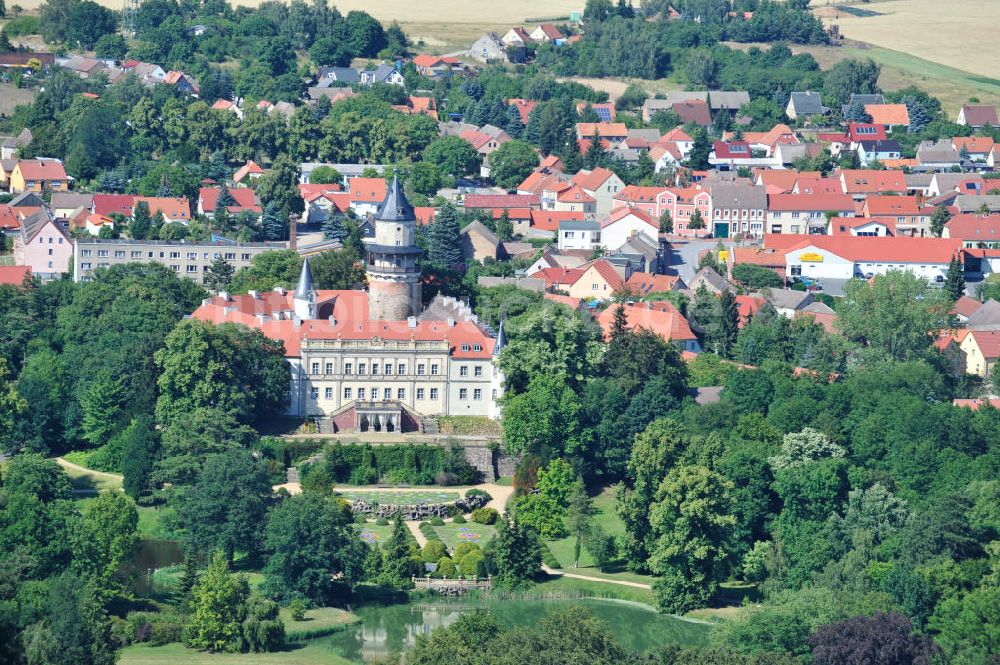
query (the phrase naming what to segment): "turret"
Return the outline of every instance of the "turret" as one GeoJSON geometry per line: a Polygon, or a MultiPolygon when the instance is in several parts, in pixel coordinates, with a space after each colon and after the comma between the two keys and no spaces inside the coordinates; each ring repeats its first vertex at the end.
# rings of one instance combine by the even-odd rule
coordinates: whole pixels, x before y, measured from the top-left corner
{"type": "Polygon", "coordinates": [[[369,317],[373,320],[403,320],[418,314],[421,308],[420,271],[416,263],[421,251],[415,244],[415,214],[395,174],[385,197],[374,218],[375,237],[366,243],[368,254],[367,268],[369,287],[369,317]]]}
{"type": "Polygon", "coordinates": [[[308,257],[303,262],[303,263],[296,289],[293,295],[293,302],[295,315],[299,318],[305,320],[316,319],[316,292],[313,285],[313,280],[308,257]]]}

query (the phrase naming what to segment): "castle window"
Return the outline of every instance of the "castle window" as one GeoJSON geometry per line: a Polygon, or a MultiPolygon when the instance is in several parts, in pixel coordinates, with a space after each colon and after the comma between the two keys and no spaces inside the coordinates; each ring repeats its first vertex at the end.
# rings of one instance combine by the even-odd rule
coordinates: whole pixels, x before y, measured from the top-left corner
{"type": "Polygon", "coordinates": [[[332,399],[333,395],[333,389],[330,387],[328,387],[324,389],[324,395],[325,399],[332,399]]]}
{"type": "Polygon", "coordinates": [[[462,377],[468,376],[468,366],[464,365],[460,367],[460,376],[464,376],[462,377]]]}
{"type": "Polygon", "coordinates": [[[424,375],[425,373],[425,364],[421,363],[420,362],[417,366],[417,374],[420,375],[424,375]]]}
{"type": "Polygon", "coordinates": [[[359,363],[358,366],[358,374],[361,375],[365,375],[367,372],[367,367],[366,363],[359,363]]]}
{"type": "Polygon", "coordinates": [[[374,400],[373,401],[378,399],[378,388],[373,386],[370,390],[371,400],[374,400]]]}
{"type": "Polygon", "coordinates": [[[404,388],[398,388],[397,391],[397,399],[402,400],[404,400],[406,395],[405,390],[404,388]]]}
{"type": "Polygon", "coordinates": [[[333,372],[333,364],[332,362],[329,362],[325,363],[325,373],[328,374],[332,374],[333,372]]]}
{"type": "Polygon", "coordinates": [[[397,368],[397,374],[401,375],[405,375],[406,373],[406,364],[402,363],[400,363],[397,368]]]}
{"type": "Polygon", "coordinates": [[[390,388],[384,388],[383,393],[383,399],[388,400],[390,400],[392,395],[392,389],[390,388]]]}
{"type": "Polygon", "coordinates": [[[477,352],[481,352],[482,351],[482,347],[480,344],[476,344],[475,346],[474,344],[473,350],[477,352]]]}
{"type": "Polygon", "coordinates": [[[384,369],[384,373],[387,375],[391,375],[392,373],[393,367],[392,363],[385,363],[384,369]]]}
{"type": "Polygon", "coordinates": [[[476,400],[481,400],[482,398],[482,390],[477,388],[478,389],[474,389],[473,394],[473,399],[476,400]]]}
{"type": "Polygon", "coordinates": [[[435,363],[431,365],[431,375],[437,375],[439,372],[439,368],[438,364],[435,363]]]}
{"type": "Polygon", "coordinates": [[[347,362],[344,366],[344,373],[348,375],[349,375],[353,373],[353,363],[349,362],[347,362]]]}
{"type": "Polygon", "coordinates": [[[470,348],[468,344],[462,344],[461,347],[462,351],[466,351],[466,352],[470,350],[470,348]]]}
{"type": "Polygon", "coordinates": [[[438,389],[436,388],[431,388],[430,391],[430,400],[434,400],[438,399],[438,389]]]}
{"type": "Polygon", "coordinates": [[[474,369],[474,375],[477,377],[481,377],[483,374],[483,370],[482,366],[476,366],[474,369]]]}
{"type": "Polygon", "coordinates": [[[459,399],[464,400],[468,399],[468,389],[464,388],[459,389],[459,399]]]}
{"type": "Polygon", "coordinates": [[[318,399],[319,391],[320,390],[316,387],[312,387],[310,390],[310,396],[312,400],[314,400],[318,399]]]}
{"type": "Polygon", "coordinates": [[[416,399],[421,400],[425,399],[424,398],[425,390],[422,388],[418,388],[416,391],[416,399]]]}
{"type": "Polygon", "coordinates": [[[311,373],[314,374],[318,374],[319,372],[320,363],[318,362],[313,362],[311,365],[311,373]]]}
{"type": "Polygon", "coordinates": [[[379,372],[379,364],[375,362],[373,362],[371,367],[372,371],[371,373],[376,376],[379,372]]]}
{"type": "Polygon", "coordinates": [[[352,399],[352,388],[348,387],[344,387],[343,393],[344,399],[352,399]]]}

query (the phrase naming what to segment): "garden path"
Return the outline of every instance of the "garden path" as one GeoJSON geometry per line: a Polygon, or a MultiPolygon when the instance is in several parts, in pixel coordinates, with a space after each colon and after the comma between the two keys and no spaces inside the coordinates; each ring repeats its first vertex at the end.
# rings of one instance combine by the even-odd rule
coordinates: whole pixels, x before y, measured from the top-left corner
{"type": "Polygon", "coordinates": [[[602,583],[613,584],[649,590],[651,586],[647,584],[622,580],[616,580],[576,574],[572,573],[568,573],[561,570],[553,569],[543,565],[542,568],[545,573],[551,575],[602,583]]]}

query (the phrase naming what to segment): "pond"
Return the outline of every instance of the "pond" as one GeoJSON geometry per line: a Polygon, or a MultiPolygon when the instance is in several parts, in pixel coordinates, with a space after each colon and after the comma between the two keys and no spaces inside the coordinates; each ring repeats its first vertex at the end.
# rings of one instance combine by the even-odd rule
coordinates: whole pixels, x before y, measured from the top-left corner
{"type": "Polygon", "coordinates": [[[127,577],[135,578],[134,589],[138,594],[150,594],[153,590],[153,576],[156,570],[183,563],[184,558],[180,546],[175,540],[144,539],[139,542],[134,557],[128,564],[124,565],[121,572],[127,577]]]}
{"type": "Polygon", "coordinates": [[[706,643],[709,625],[658,614],[646,605],[622,601],[595,599],[551,600],[502,600],[452,601],[443,599],[428,603],[404,604],[380,607],[370,606],[354,610],[362,620],[348,629],[316,641],[337,655],[357,663],[381,661],[414,645],[417,635],[427,635],[435,628],[451,624],[464,612],[474,609],[488,610],[505,626],[535,625],[549,610],[570,605],[584,606],[607,624],[620,643],[629,650],[646,651],[666,644],[699,645],[706,643]]]}

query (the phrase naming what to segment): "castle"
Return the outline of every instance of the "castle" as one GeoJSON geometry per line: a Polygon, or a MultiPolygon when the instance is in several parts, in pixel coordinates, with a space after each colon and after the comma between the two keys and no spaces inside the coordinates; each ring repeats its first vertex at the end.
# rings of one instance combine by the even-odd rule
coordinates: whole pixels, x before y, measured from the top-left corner
{"type": "Polygon", "coordinates": [[[505,342],[502,324],[496,335],[480,324],[465,304],[438,296],[423,311],[421,305],[420,269],[417,260],[421,252],[414,244],[415,215],[396,177],[375,216],[375,236],[366,243],[369,290],[315,290],[308,259],[304,261],[295,292],[280,289],[237,296],[224,293],[203,301],[192,317],[204,321],[242,323],[284,343],[286,357],[292,369],[287,413],[294,416],[315,418],[332,431],[424,431],[439,416],[469,415],[499,418],[498,399],[502,395],[503,375],[494,363],[505,342]]]}

